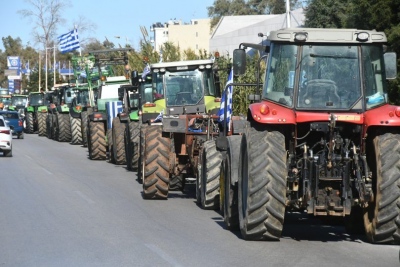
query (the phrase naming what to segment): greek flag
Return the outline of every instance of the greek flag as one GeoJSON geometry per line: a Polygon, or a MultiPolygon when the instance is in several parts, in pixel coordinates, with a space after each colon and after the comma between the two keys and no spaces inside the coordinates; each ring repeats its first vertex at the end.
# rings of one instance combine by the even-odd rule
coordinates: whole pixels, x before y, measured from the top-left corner
{"type": "Polygon", "coordinates": [[[80,48],[80,45],[78,36],[77,29],[72,30],[72,31],[62,35],[58,37],[61,54],[62,52],[63,54],[80,48]]]}
{"type": "MultiPolygon", "coordinates": [[[[228,130],[230,130],[230,122],[232,114],[232,100],[233,88],[234,87],[230,86],[226,88],[227,92],[224,91],[221,101],[220,109],[218,113],[219,117],[219,122],[223,122],[224,121],[224,117],[225,101],[227,101],[227,110],[226,115],[227,113],[227,118],[226,122],[228,125],[228,130]]],[[[232,68],[228,77],[228,82],[227,80],[226,86],[231,83],[233,83],[233,70],[232,68]]]]}
{"type": "Polygon", "coordinates": [[[145,78],[147,74],[151,72],[150,66],[147,62],[147,64],[144,69],[142,75],[143,80],[145,78]]]}

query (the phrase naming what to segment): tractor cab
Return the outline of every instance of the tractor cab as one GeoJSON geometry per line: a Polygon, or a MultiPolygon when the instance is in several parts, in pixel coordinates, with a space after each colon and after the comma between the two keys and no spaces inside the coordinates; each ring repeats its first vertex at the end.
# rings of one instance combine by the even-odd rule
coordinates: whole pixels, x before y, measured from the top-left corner
{"type": "Polygon", "coordinates": [[[215,104],[214,100],[217,96],[217,91],[215,86],[213,70],[212,69],[213,64],[212,60],[201,60],[199,61],[189,61],[162,63],[152,64],[151,67],[153,75],[152,77],[153,83],[153,97],[156,99],[165,98],[166,104],[166,115],[190,114],[205,113],[216,110],[220,106],[215,104]]]}

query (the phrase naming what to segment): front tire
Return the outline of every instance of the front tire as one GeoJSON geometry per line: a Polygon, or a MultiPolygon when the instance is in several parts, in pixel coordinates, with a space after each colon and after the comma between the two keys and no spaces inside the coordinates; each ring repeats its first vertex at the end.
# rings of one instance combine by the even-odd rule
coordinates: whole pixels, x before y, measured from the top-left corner
{"type": "Polygon", "coordinates": [[[82,133],[81,128],[82,128],[81,124],[81,120],[79,117],[77,118],[70,116],[71,137],[71,142],[69,142],[73,145],[78,145],[82,144],[82,133]]]}
{"type": "Polygon", "coordinates": [[[147,129],[149,125],[147,124],[141,124],[140,129],[140,140],[139,149],[140,157],[139,155],[138,165],[137,178],[139,183],[142,183],[144,179],[144,165],[145,151],[146,135],[147,129]]]}
{"type": "Polygon", "coordinates": [[[223,160],[221,171],[221,178],[224,178],[219,182],[223,185],[221,188],[221,197],[220,201],[223,202],[223,213],[224,219],[227,229],[232,230],[239,230],[238,200],[238,188],[237,190],[238,182],[238,172],[239,160],[240,146],[241,136],[236,135],[227,137],[228,141],[228,147],[226,155],[223,160]]]}
{"type": "Polygon", "coordinates": [[[215,140],[209,140],[204,142],[202,150],[202,165],[200,181],[201,183],[200,189],[201,201],[201,207],[204,209],[218,209],[219,205],[218,201],[219,195],[219,180],[220,170],[222,158],[221,154],[216,148],[215,140]]]}
{"type": "Polygon", "coordinates": [[[144,166],[143,194],[143,198],[148,199],[167,199],[169,190],[169,162],[171,143],[170,139],[162,136],[162,126],[148,126],[145,137],[146,140],[145,145],[145,157],[143,162],[144,166]]]}
{"type": "Polygon", "coordinates": [[[258,131],[253,128],[246,128],[245,132],[242,136],[239,160],[238,195],[240,229],[242,236],[245,240],[279,240],[282,232],[285,212],[286,188],[286,179],[287,175],[286,164],[285,138],[280,132],[274,132],[258,131]]]}
{"type": "Polygon", "coordinates": [[[140,130],[140,126],[139,122],[134,121],[130,121],[126,128],[127,133],[126,136],[127,136],[126,143],[127,143],[126,147],[126,151],[127,169],[132,171],[138,169],[139,154],[140,130]]]}
{"type": "Polygon", "coordinates": [[[46,123],[47,113],[42,112],[38,112],[37,114],[38,122],[38,136],[46,136],[47,134],[46,123]]]}
{"type": "Polygon", "coordinates": [[[373,141],[375,161],[372,167],[374,184],[373,186],[374,192],[374,202],[370,203],[364,215],[364,221],[366,236],[371,243],[383,243],[400,244],[400,134],[387,134],[375,137],[373,141]]]}
{"type": "Polygon", "coordinates": [[[88,113],[87,111],[83,111],[81,114],[81,122],[82,140],[82,145],[83,147],[87,147],[88,145],[88,137],[87,139],[88,134],[87,130],[88,120],[88,113]]]}
{"type": "Polygon", "coordinates": [[[62,142],[70,142],[71,140],[71,134],[70,115],[68,114],[62,113],[58,113],[56,114],[57,120],[57,134],[58,132],[57,138],[58,136],[57,141],[62,142]]]}
{"type": "Polygon", "coordinates": [[[117,165],[122,165],[126,164],[125,149],[125,144],[124,142],[125,138],[124,136],[125,132],[123,126],[125,125],[121,124],[119,117],[115,117],[113,120],[112,125],[112,138],[114,162],[117,165]]]}
{"type": "Polygon", "coordinates": [[[33,134],[34,132],[34,121],[33,114],[32,112],[28,112],[26,115],[25,122],[26,120],[26,132],[29,134],[33,134]]]}
{"type": "Polygon", "coordinates": [[[105,160],[106,158],[106,143],[105,136],[104,123],[102,122],[96,122],[90,121],[89,124],[89,129],[90,137],[88,141],[90,141],[90,148],[89,153],[90,159],[95,160],[105,160]]]}

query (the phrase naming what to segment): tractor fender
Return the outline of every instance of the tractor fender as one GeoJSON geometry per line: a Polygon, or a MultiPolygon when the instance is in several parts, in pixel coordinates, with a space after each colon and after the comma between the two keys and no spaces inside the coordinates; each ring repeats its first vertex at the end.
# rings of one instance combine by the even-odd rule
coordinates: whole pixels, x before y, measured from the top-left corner
{"type": "Polygon", "coordinates": [[[255,122],[266,124],[296,124],[296,117],[295,112],[293,109],[276,104],[266,101],[254,103],[249,106],[248,113],[255,122]]]}

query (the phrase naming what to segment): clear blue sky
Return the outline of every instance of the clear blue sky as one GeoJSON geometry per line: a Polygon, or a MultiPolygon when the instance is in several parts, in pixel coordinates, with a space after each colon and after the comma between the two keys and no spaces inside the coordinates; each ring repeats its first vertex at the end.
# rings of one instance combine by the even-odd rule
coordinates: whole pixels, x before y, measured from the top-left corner
{"type": "MultiPolygon", "coordinates": [[[[93,37],[102,42],[107,37],[109,41],[118,44],[124,45],[127,39],[136,49],[142,36],[139,26],[145,26],[150,36],[150,26],[154,23],[159,22],[164,23],[171,19],[181,20],[183,22],[190,22],[191,19],[199,19],[208,17],[207,7],[213,5],[214,0],[155,0],[151,1],[125,0],[65,0],[71,2],[71,7],[65,9],[64,17],[67,21],[65,25],[59,26],[57,34],[60,35],[66,33],[71,29],[73,21],[77,21],[80,16],[85,16],[92,24],[97,25],[93,33],[78,33],[81,38],[86,38],[93,37]],[[114,38],[121,35],[121,39],[114,38]]],[[[24,46],[28,43],[38,49],[38,45],[34,46],[34,40],[30,37],[33,29],[33,23],[27,18],[23,18],[17,11],[24,9],[31,9],[31,5],[27,4],[25,0],[15,0],[11,1],[3,1],[0,10],[0,15],[2,23],[0,30],[0,38],[10,36],[14,38],[20,37],[24,46]]],[[[4,50],[3,43],[0,41],[0,49],[4,50]]]]}

